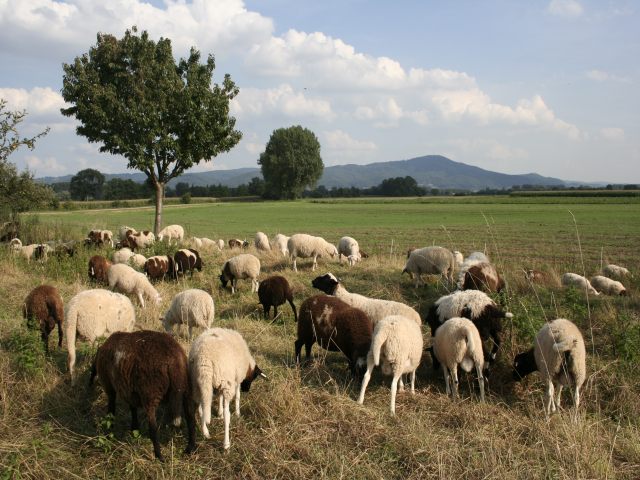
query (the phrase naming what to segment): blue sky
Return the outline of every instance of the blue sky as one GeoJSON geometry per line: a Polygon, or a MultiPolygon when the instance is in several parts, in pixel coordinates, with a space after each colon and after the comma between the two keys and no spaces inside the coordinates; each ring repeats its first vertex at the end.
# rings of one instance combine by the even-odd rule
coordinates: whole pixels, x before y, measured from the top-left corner
{"type": "Polygon", "coordinates": [[[198,0],[189,1],[91,0],[0,0],[0,97],[7,99],[11,108],[28,110],[23,133],[30,134],[50,125],[51,131],[33,151],[21,150],[10,157],[21,168],[29,168],[38,176],[68,174],[89,167],[112,173],[126,171],[125,159],[98,153],[98,147],[75,134],[75,121],[60,116],[62,64],[89,50],[99,30],[121,36],[132,24],[149,31],[154,38],[171,37],[176,57],[184,56],[192,45],[217,57],[216,81],[229,72],[241,90],[232,107],[244,140],[229,153],[200,164],[196,170],[254,166],[273,129],[299,124],[313,130],[319,138],[325,165],[396,160],[437,153],[461,162],[506,173],[536,173],[572,180],[640,183],[640,39],[639,2],[621,0],[467,1],[445,2],[422,1],[198,0]]]}

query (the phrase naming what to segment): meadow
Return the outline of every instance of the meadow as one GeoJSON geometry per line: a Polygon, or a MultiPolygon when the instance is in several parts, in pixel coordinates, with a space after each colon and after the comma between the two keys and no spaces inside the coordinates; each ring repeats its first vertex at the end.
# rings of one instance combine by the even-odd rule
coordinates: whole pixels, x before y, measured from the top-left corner
{"type": "MultiPolygon", "coordinates": [[[[407,248],[438,244],[465,253],[486,250],[508,283],[507,291],[496,298],[515,316],[506,326],[503,348],[490,379],[487,401],[480,405],[472,377],[462,377],[461,400],[454,403],[445,396],[442,372],[433,370],[427,352],[417,373],[417,395],[398,394],[396,418],[389,415],[389,379],[375,371],[363,407],[355,403],[360,385],[350,377],[343,356],[314,348],[313,362],[296,368],[293,355],[296,326],[288,305],[275,321],[265,320],[249,284],[240,280],[237,295],[220,289],[220,265],[238,251],[203,252],[204,270],[192,277],[158,284],[163,305],[137,309],[139,328],[162,329],[159,319],[174,295],[185,288],[204,288],[214,296],[217,325],[240,330],[269,380],[257,380],[241,402],[242,418],[231,418],[231,451],[222,452],[222,421],[214,418],[209,441],[198,432],[198,449],[193,456],[184,456],[185,432],[166,426],[160,432],[166,464],[155,461],[144,421],[140,432],[129,433],[129,409],[119,402],[115,419],[106,416],[106,398],[99,386],[87,388],[88,370],[95,348],[79,343],[78,386],[71,386],[66,373],[66,349],[58,350],[50,338],[51,355],[43,356],[38,334],[28,330],[21,315],[21,303],[32,288],[44,282],[58,286],[65,301],[81,290],[94,287],[87,278],[87,260],[95,251],[82,249],[74,258],[28,263],[1,250],[0,307],[0,478],[586,478],[640,478],[640,376],[636,373],[640,357],[639,272],[640,202],[635,198],[525,198],[475,197],[443,199],[367,199],[177,205],[164,208],[163,224],[181,223],[189,235],[252,240],[257,230],[268,234],[306,232],[336,242],[343,234],[355,237],[371,257],[351,268],[334,260],[320,260],[319,270],[311,273],[309,260],[299,260],[297,275],[278,253],[256,254],[262,261],[261,279],[272,273],[285,274],[294,288],[296,305],[318,292],[310,287],[313,277],[332,270],[351,292],[406,302],[424,315],[432,302],[453,288],[433,276],[426,287],[415,289],[410,277],[401,275],[407,248]],[[511,360],[516,353],[527,348],[544,320],[558,317],[570,318],[582,329],[588,349],[587,376],[577,421],[572,420],[570,396],[564,397],[563,410],[545,423],[542,406],[543,386],[535,374],[519,384],[511,381],[511,360]],[[560,288],[558,277],[566,271],[595,275],[606,262],[626,266],[636,275],[626,282],[629,297],[585,297],[581,291],[560,288]],[[535,268],[549,273],[547,284],[536,286],[525,281],[522,268],[535,268]]],[[[143,229],[152,227],[153,209],[145,208],[43,212],[23,216],[23,242],[81,238],[92,228],[116,229],[124,224],[143,229]]],[[[158,244],[146,255],[176,250],[158,244]]],[[[188,349],[187,332],[179,332],[179,341],[188,349]]]]}

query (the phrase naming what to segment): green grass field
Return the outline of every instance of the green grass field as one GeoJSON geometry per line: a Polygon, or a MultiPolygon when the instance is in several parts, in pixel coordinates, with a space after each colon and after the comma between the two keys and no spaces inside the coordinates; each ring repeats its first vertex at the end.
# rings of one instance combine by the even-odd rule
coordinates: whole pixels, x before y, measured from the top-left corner
{"type": "MultiPolygon", "coordinates": [[[[216,325],[236,328],[243,334],[269,381],[256,381],[250,393],[241,397],[242,418],[232,418],[230,452],[222,452],[222,422],[213,418],[210,441],[198,434],[198,450],[192,457],[183,456],[184,433],[165,426],[160,433],[166,464],[155,462],[145,422],[140,433],[129,434],[129,410],[119,402],[115,421],[105,418],[106,399],[99,385],[87,390],[88,367],[95,348],[79,342],[79,385],[72,388],[65,373],[66,349],[58,350],[50,338],[51,356],[41,355],[38,335],[28,332],[20,313],[23,299],[34,286],[47,282],[59,287],[65,302],[82,289],[93,288],[86,277],[87,259],[95,251],[82,251],[73,259],[29,263],[0,252],[0,326],[0,478],[513,478],[640,478],[640,378],[636,371],[640,358],[639,273],[640,204],[635,198],[574,199],[475,197],[431,200],[364,200],[196,204],[166,207],[163,224],[180,223],[190,235],[214,238],[253,238],[255,231],[318,234],[335,243],[343,235],[354,236],[372,257],[352,268],[330,260],[320,260],[319,270],[311,273],[309,260],[300,260],[298,274],[291,271],[287,261],[277,254],[260,254],[263,278],[275,272],[286,276],[294,288],[296,305],[317,292],[309,284],[316,275],[332,270],[352,292],[409,303],[424,315],[432,302],[451,288],[435,278],[417,291],[408,276],[400,276],[407,247],[437,244],[465,252],[486,250],[506,279],[509,288],[499,299],[516,316],[506,325],[503,348],[491,378],[487,403],[479,405],[472,377],[461,377],[462,400],[454,404],[445,395],[442,374],[433,370],[427,353],[417,374],[417,395],[398,394],[396,418],[389,416],[389,380],[375,370],[363,407],[355,403],[360,386],[349,377],[343,356],[314,348],[314,362],[297,369],[293,363],[293,345],[296,327],[288,305],[281,308],[283,316],[271,323],[265,320],[248,283],[241,281],[236,296],[220,289],[217,277],[224,261],[238,252],[203,252],[205,268],[191,278],[157,284],[164,302],[158,307],[137,308],[139,328],[162,329],[158,319],[176,293],[191,286],[211,291],[216,305],[216,325]],[[520,384],[511,382],[510,364],[515,353],[527,348],[544,320],[560,316],[572,319],[585,334],[588,374],[577,422],[572,421],[571,396],[564,397],[564,410],[545,423],[542,407],[543,385],[535,375],[520,384]],[[630,296],[586,298],[580,291],[560,289],[558,277],[567,270],[593,276],[605,262],[626,266],[636,275],[625,282],[630,296]],[[530,285],[523,279],[522,268],[537,268],[550,274],[545,285],[530,285]]],[[[108,228],[116,232],[123,223],[141,229],[152,227],[153,209],[47,212],[24,216],[24,242],[83,237],[90,228],[108,228]]],[[[167,246],[157,246],[146,255],[167,251],[167,246]]],[[[185,331],[179,341],[188,349],[185,331]]]]}

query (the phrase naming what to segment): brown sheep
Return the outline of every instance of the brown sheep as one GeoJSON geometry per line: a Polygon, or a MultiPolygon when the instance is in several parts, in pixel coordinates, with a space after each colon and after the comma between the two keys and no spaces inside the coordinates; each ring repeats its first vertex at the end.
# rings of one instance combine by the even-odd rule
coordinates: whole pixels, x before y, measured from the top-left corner
{"type": "Polygon", "coordinates": [[[106,284],[108,283],[107,274],[108,269],[111,267],[112,263],[106,258],[100,255],[95,255],[90,258],[89,262],[88,273],[89,277],[99,283],[106,284]]]}
{"type": "Polygon", "coordinates": [[[156,409],[161,402],[167,403],[175,425],[179,426],[181,422],[181,411],[183,411],[188,426],[188,443],[184,453],[192,453],[195,449],[195,406],[193,402],[187,357],[181,346],[171,335],[155,331],[146,330],[134,332],[114,332],[97,351],[92,367],[89,385],[93,383],[96,373],[108,398],[108,412],[115,415],[116,407],[116,396],[120,396],[129,405],[131,413],[131,430],[139,429],[137,409],[142,407],[147,415],[150,437],[153,443],[155,456],[162,462],[163,458],[157,436],[158,428],[156,418],[156,409]]]}
{"type": "Polygon", "coordinates": [[[202,268],[202,261],[199,252],[193,249],[180,249],[174,255],[174,261],[176,277],[179,272],[184,275],[188,270],[193,276],[193,270],[196,269],[201,272],[202,268]]]}
{"type": "Polygon", "coordinates": [[[167,275],[170,278],[175,278],[176,274],[174,261],[172,257],[168,256],[153,256],[146,260],[143,270],[150,280],[163,280],[167,275]]]}
{"type": "Polygon", "coordinates": [[[28,322],[32,319],[38,322],[45,350],[48,354],[48,340],[50,332],[57,326],[59,339],[57,347],[61,348],[63,336],[62,328],[62,324],[64,320],[64,314],[63,301],[56,287],[48,285],[42,285],[33,289],[26,298],[23,305],[23,316],[28,322]]]}
{"type": "Polygon", "coordinates": [[[297,315],[296,308],[293,302],[293,295],[292,290],[286,278],[279,275],[274,275],[263,280],[260,284],[258,290],[259,303],[263,305],[265,319],[267,319],[272,305],[274,309],[274,318],[278,315],[277,307],[288,301],[292,308],[294,316],[294,320],[297,321],[297,315]]]}
{"type": "Polygon", "coordinates": [[[249,246],[249,242],[238,239],[229,239],[228,244],[231,249],[236,248],[246,248],[249,246]]]}
{"type": "Polygon", "coordinates": [[[494,265],[486,262],[482,262],[471,266],[465,274],[462,288],[463,290],[472,289],[487,292],[500,292],[505,286],[505,282],[498,273],[494,265]]]}

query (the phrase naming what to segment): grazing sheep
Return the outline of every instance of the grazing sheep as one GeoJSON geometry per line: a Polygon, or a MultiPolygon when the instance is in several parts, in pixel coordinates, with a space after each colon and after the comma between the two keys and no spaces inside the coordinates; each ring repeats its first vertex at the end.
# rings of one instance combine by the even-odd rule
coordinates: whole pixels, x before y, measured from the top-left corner
{"type": "Polygon", "coordinates": [[[627,295],[627,291],[622,283],[618,281],[599,275],[591,278],[590,282],[593,288],[600,293],[603,293],[609,295],[616,295],[625,296],[627,295]]]}
{"type": "Polygon", "coordinates": [[[70,241],[57,243],[53,248],[54,255],[58,258],[69,257],[73,257],[76,252],[76,242],[73,240],[70,241]]]}
{"type": "Polygon", "coordinates": [[[175,267],[173,258],[169,256],[164,255],[162,256],[154,256],[147,259],[144,265],[143,271],[148,276],[150,280],[164,280],[165,276],[169,276],[171,278],[175,278],[175,267]]]}
{"type": "Polygon", "coordinates": [[[185,274],[189,271],[192,278],[194,269],[202,271],[203,264],[199,252],[193,249],[179,249],[174,255],[174,264],[176,276],[180,273],[185,274]]]}
{"type": "Polygon", "coordinates": [[[193,327],[197,327],[210,328],[214,318],[215,311],[213,298],[206,291],[198,289],[189,289],[177,294],[172,300],[170,307],[161,319],[162,324],[167,332],[172,334],[173,325],[180,325],[184,324],[188,326],[188,334],[189,340],[191,340],[193,327]]]}
{"type": "MultiPolygon", "coordinates": [[[[208,238],[204,237],[203,237],[198,240],[200,240],[201,248],[209,250],[216,249],[220,248],[218,242],[208,238]]],[[[224,245],[224,240],[223,242],[223,247],[224,245]]]]}
{"type": "Polygon", "coordinates": [[[134,253],[130,248],[125,247],[113,252],[112,256],[112,260],[113,264],[126,264],[134,253]]]}
{"type": "Polygon", "coordinates": [[[321,237],[317,237],[305,234],[295,234],[289,238],[287,245],[290,257],[293,263],[293,270],[297,272],[297,258],[313,258],[312,271],[317,267],[317,258],[327,256],[334,257],[338,255],[336,247],[332,244],[326,241],[321,237]]]}
{"type": "Polygon", "coordinates": [[[139,254],[133,254],[129,259],[129,264],[138,268],[143,269],[146,263],[147,259],[143,255],[139,254]]]}
{"type": "Polygon", "coordinates": [[[181,425],[181,412],[184,412],[188,431],[188,442],[184,453],[191,453],[196,449],[195,434],[195,412],[189,374],[187,356],[179,343],[168,334],[154,331],[144,330],[131,333],[117,332],[110,336],[98,349],[93,363],[89,385],[93,383],[96,373],[108,399],[108,412],[115,416],[116,406],[116,398],[120,397],[129,405],[131,413],[131,430],[139,430],[137,409],[141,407],[145,411],[149,426],[149,435],[153,444],[155,457],[159,460],[163,461],[158,435],[156,412],[159,403],[167,403],[175,426],[181,425]]]}
{"type": "Polygon", "coordinates": [[[369,350],[373,328],[370,320],[362,310],[352,307],[338,298],[324,295],[316,295],[305,300],[300,308],[297,329],[297,338],[295,342],[295,354],[296,362],[300,363],[301,346],[305,345],[306,359],[310,359],[312,346],[316,342],[323,348],[330,351],[340,351],[347,357],[352,375],[357,377],[365,363],[367,354],[369,350]]]}
{"type": "Polygon", "coordinates": [[[23,317],[29,323],[30,320],[35,320],[41,332],[41,336],[45,350],[48,354],[48,340],[50,332],[57,326],[59,339],[58,344],[59,349],[62,345],[62,341],[63,337],[62,326],[64,319],[64,314],[63,301],[56,287],[48,285],[40,285],[32,290],[26,298],[23,304],[23,317]]]}
{"type": "Polygon", "coordinates": [[[231,239],[228,241],[229,247],[230,248],[232,249],[237,248],[246,248],[250,245],[249,244],[246,240],[235,239],[231,239]]]}
{"type": "Polygon", "coordinates": [[[455,268],[455,260],[452,252],[445,248],[437,246],[432,246],[414,250],[410,254],[402,273],[409,273],[410,276],[415,279],[415,287],[417,288],[421,285],[425,285],[421,274],[430,274],[441,275],[445,278],[452,284],[454,280],[453,275],[455,268]]]}
{"type": "Polygon", "coordinates": [[[278,275],[273,275],[261,281],[257,290],[259,301],[263,306],[265,319],[267,319],[272,305],[274,309],[274,319],[278,314],[277,307],[288,301],[292,308],[294,316],[294,320],[297,321],[297,315],[296,308],[293,302],[293,293],[288,281],[285,277],[278,275]]]}
{"type": "Polygon", "coordinates": [[[505,287],[505,283],[501,276],[498,273],[494,265],[486,262],[480,262],[470,266],[465,272],[461,288],[464,290],[471,289],[479,290],[487,292],[499,292],[505,287]]]}
{"type": "Polygon", "coordinates": [[[283,256],[287,257],[289,256],[288,243],[289,237],[285,235],[281,234],[276,234],[274,238],[272,243],[274,249],[281,252],[283,256]]]}
{"type": "Polygon", "coordinates": [[[147,248],[153,245],[155,241],[155,236],[153,232],[144,230],[144,231],[131,233],[126,237],[129,247],[133,250],[138,250],[147,248]]]}
{"type": "Polygon", "coordinates": [[[92,343],[98,338],[109,335],[117,331],[132,331],[135,323],[135,311],[131,302],[126,296],[103,289],[84,290],[76,295],[67,303],[65,310],[65,332],[68,354],[68,361],[70,376],[74,381],[74,368],[76,357],[75,349],[76,337],[92,343]]]}
{"type": "Polygon", "coordinates": [[[202,239],[197,237],[191,237],[188,241],[189,244],[198,249],[201,249],[203,245],[202,239]]]}
{"type": "Polygon", "coordinates": [[[245,341],[239,333],[233,330],[221,328],[215,328],[204,331],[193,343],[189,355],[189,369],[193,390],[194,401],[199,405],[199,411],[203,433],[206,438],[211,438],[207,426],[211,420],[212,392],[218,394],[224,417],[224,438],[223,447],[226,451],[230,446],[229,430],[230,422],[230,401],[235,398],[235,414],[240,417],[240,392],[248,392],[253,381],[259,376],[266,377],[257,365],[249,350],[245,341]]]}
{"type": "Polygon", "coordinates": [[[160,304],[161,300],[160,294],[151,284],[144,274],[135,270],[127,264],[115,264],[109,268],[107,275],[109,287],[122,293],[135,295],[137,298],[141,307],[144,308],[145,306],[143,295],[147,297],[156,304],[160,304]]]}
{"type": "Polygon", "coordinates": [[[225,244],[224,240],[222,239],[218,239],[217,244],[218,247],[220,251],[224,250],[225,244]]]}
{"type": "Polygon", "coordinates": [[[475,265],[484,263],[489,264],[491,263],[488,257],[483,252],[475,251],[470,254],[458,267],[459,268],[458,279],[457,284],[459,289],[462,289],[462,286],[465,280],[465,277],[468,270],[475,265]]]}
{"type": "Polygon", "coordinates": [[[374,366],[381,365],[382,372],[386,375],[392,375],[391,390],[391,401],[390,408],[391,414],[395,415],[396,392],[399,385],[401,392],[405,389],[400,376],[404,374],[410,374],[411,393],[415,394],[415,372],[419,365],[422,356],[423,340],[420,327],[412,320],[401,315],[392,315],[384,318],[376,324],[373,333],[370,349],[367,356],[367,369],[362,382],[358,403],[363,404],[365,392],[374,366]]]}
{"type": "Polygon", "coordinates": [[[12,252],[19,255],[23,257],[28,261],[35,257],[37,259],[41,258],[46,255],[46,251],[43,248],[43,244],[31,244],[24,246],[20,244],[14,243],[11,247],[12,252]]]}
{"type": "Polygon", "coordinates": [[[456,317],[447,320],[437,329],[433,342],[433,353],[441,365],[444,375],[447,395],[451,394],[453,399],[458,398],[458,377],[457,372],[458,364],[464,371],[469,372],[475,367],[480,389],[480,400],[484,402],[484,380],[483,376],[484,358],[482,343],[478,330],[472,321],[466,318],[456,317]],[[453,383],[453,390],[450,385],[450,376],[453,383]]]}
{"type": "Polygon", "coordinates": [[[348,292],[336,277],[331,272],[324,275],[316,277],[312,282],[313,287],[320,290],[329,295],[336,296],[350,305],[364,311],[370,319],[373,325],[385,317],[398,314],[410,319],[419,325],[423,324],[420,315],[414,309],[402,303],[389,300],[374,299],[357,294],[348,292]]]}
{"type": "Polygon", "coordinates": [[[543,283],[547,281],[548,277],[547,273],[539,270],[532,269],[524,270],[524,275],[526,280],[532,283],[543,283]]]}
{"type": "Polygon", "coordinates": [[[593,287],[590,283],[589,280],[582,276],[574,273],[566,273],[562,275],[561,280],[562,285],[567,286],[571,286],[579,288],[579,289],[587,292],[588,294],[599,295],[599,294],[593,287]]]}
{"type": "Polygon", "coordinates": [[[118,228],[118,236],[121,242],[122,241],[126,239],[128,235],[137,233],[136,229],[135,228],[123,225],[118,228]]]}
{"type": "Polygon", "coordinates": [[[114,246],[113,237],[113,233],[109,230],[91,230],[85,240],[85,242],[91,245],[101,246],[105,244],[109,243],[112,248],[114,246]]]}
{"type": "Polygon", "coordinates": [[[261,266],[258,258],[251,254],[240,254],[231,258],[224,263],[220,277],[219,276],[223,288],[226,288],[227,282],[231,281],[231,294],[235,293],[238,279],[251,279],[252,285],[251,292],[258,291],[258,278],[261,266]]]}
{"type": "Polygon", "coordinates": [[[94,280],[99,283],[106,284],[108,283],[107,273],[112,264],[109,260],[102,256],[98,255],[94,255],[89,259],[88,270],[88,275],[90,279],[94,280]]]}
{"type": "Polygon", "coordinates": [[[352,266],[363,258],[361,254],[358,242],[352,237],[344,236],[339,240],[337,249],[339,258],[342,264],[342,256],[346,257],[349,265],[352,266]]]}
{"type": "Polygon", "coordinates": [[[603,269],[603,275],[609,278],[615,279],[620,278],[624,278],[630,276],[630,271],[626,268],[612,264],[608,264],[603,269]]]}
{"type": "Polygon", "coordinates": [[[539,371],[547,386],[545,393],[545,413],[547,417],[560,406],[561,393],[563,386],[576,388],[573,393],[576,412],[579,406],[579,391],[586,377],[586,352],[583,338],[578,328],[569,320],[560,318],[547,323],[539,330],[534,343],[534,347],[515,356],[514,363],[513,379],[518,381],[534,371],[539,371]],[[554,401],[554,389],[557,389],[556,397],[554,401]]]}
{"type": "Polygon", "coordinates": [[[267,235],[262,232],[257,232],[254,241],[256,250],[261,251],[271,251],[271,247],[267,235]]]}
{"type": "Polygon", "coordinates": [[[184,237],[184,228],[179,225],[169,225],[160,231],[158,235],[158,240],[161,241],[166,238],[170,244],[172,239],[175,239],[177,243],[181,242],[184,237]]]}

